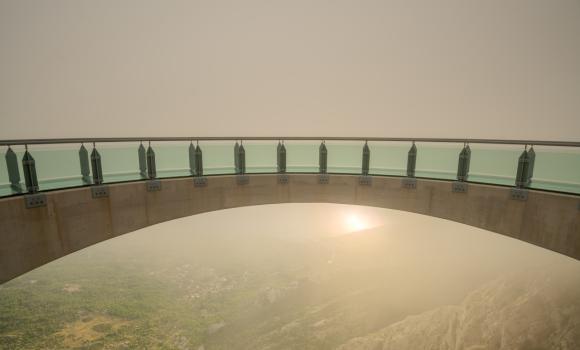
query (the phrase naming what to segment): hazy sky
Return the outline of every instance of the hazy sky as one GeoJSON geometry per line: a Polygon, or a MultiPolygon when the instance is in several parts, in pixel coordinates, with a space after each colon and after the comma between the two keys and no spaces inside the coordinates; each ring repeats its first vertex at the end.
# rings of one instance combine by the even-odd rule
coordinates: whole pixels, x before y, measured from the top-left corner
{"type": "Polygon", "coordinates": [[[564,139],[580,140],[580,0],[500,0],[302,1],[154,1],[144,0],[54,1],[2,0],[0,6],[0,138],[107,136],[332,135],[564,139]]]}

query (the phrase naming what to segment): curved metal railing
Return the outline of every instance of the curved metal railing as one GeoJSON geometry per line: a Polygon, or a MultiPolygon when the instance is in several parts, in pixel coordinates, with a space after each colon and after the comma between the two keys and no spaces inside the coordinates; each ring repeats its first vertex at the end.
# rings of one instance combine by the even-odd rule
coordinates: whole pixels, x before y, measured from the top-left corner
{"type": "Polygon", "coordinates": [[[318,173],[326,175],[336,173],[358,174],[362,176],[399,176],[405,179],[432,178],[457,182],[459,186],[471,182],[511,186],[521,190],[530,188],[580,194],[580,142],[566,141],[512,140],[441,138],[316,137],[285,137],[154,137],[0,140],[0,145],[5,147],[6,167],[0,166],[0,196],[9,196],[70,187],[99,185],[123,181],[152,180],[165,177],[191,176],[197,178],[220,174],[235,174],[244,176],[250,173],[318,173]],[[34,158],[41,154],[41,164],[34,158]],[[77,144],[78,151],[70,146],[77,144]],[[85,144],[91,145],[88,150],[85,144]]]}
{"type": "Polygon", "coordinates": [[[137,142],[148,141],[157,142],[180,141],[273,141],[314,141],[318,140],[335,141],[366,141],[389,142],[419,142],[442,143],[461,143],[484,144],[534,145],[568,147],[580,147],[580,142],[568,141],[517,140],[499,139],[446,138],[407,138],[385,137],[313,137],[309,136],[305,137],[290,137],[286,136],[274,137],[263,137],[259,136],[251,137],[244,136],[242,137],[131,137],[109,138],[69,138],[47,139],[28,139],[0,140],[0,146],[43,144],[100,143],[123,142],[137,142]]]}

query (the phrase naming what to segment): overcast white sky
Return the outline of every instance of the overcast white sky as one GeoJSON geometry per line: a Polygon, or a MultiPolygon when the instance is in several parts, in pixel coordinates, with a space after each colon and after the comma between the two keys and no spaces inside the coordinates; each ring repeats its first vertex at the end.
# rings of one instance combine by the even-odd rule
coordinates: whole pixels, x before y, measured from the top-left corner
{"type": "Polygon", "coordinates": [[[2,0],[0,4],[0,138],[115,136],[317,135],[518,138],[580,140],[580,0],[500,0],[302,1],[154,1],[144,0],[54,1],[2,0]]]}

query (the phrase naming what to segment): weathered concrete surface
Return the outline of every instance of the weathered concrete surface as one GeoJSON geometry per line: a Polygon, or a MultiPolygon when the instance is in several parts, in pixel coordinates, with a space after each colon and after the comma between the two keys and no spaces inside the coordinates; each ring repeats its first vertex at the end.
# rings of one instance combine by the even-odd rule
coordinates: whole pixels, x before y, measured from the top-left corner
{"type": "Polygon", "coordinates": [[[395,209],[438,217],[478,227],[526,241],[580,260],[580,197],[531,190],[527,201],[510,200],[510,189],[496,186],[469,184],[468,193],[455,193],[451,191],[451,183],[446,181],[418,180],[416,189],[402,188],[400,178],[374,177],[371,186],[359,185],[358,176],[346,175],[330,175],[330,184],[318,184],[318,175],[289,174],[289,184],[279,184],[277,175],[250,175],[250,183],[238,186],[235,176],[211,176],[206,187],[195,187],[191,178],[161,180],[162,191],[147,192],[144,181],[109,185],[109,198],[92,199],[90,188],[71,189],[46,193],[48,201],[47,207],[27,209],[22,197],[0,199],[0,282],[4,282],[52,260],[101,241],[157,223],[200,213],[234,207],[275,203],[302,202],[321,202],[355,204],[395,209]]]}

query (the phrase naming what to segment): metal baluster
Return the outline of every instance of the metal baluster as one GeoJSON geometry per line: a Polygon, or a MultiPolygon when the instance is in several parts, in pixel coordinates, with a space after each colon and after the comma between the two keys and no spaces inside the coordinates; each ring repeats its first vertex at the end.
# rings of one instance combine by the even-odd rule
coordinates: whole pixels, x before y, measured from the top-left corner
{"type": "Polygon", "coordinates": [[[246,173],[245,151],[243,144],[243,141],[240,141],[240,144],[237,151],[237,162],[238,170],[237,174],[242,175],[246,173]]]}
{"type": "Polygon", "coordinates": [[[278,173],[286,173],[286,150],[284,144],[279,141],[277,148],[277,169],[278,173]]]}
{"type": "Polygon", "coordinates": [[[93,184],[98,185],[102,184],[103,182],[103,178],[101,161],[101,157],[98,151],[97,151],[95,143],[93,141],[93,149],[91,153],[91,163],[93,180],[93,184]]]}
{"type": "Polygon", "coordinates": [[[407,177],[411,177],[411,178],[415,177],[416,160],[417,156],[417,150],[414,140],[408,153],[407,172],[407,177]]]}
{"type": "Polygon", "coordinates": [[[196,158],[195,154],[196,150],[194,145],[193,145],[192,141],[190,141],[189,150],[189,161],[190,173],[193,175],[195,175],[196,171],[196,158]]]}
{"type": "Polygon", "coordinates": [[[363,147],[362,160],[362,175],[364,176],[368,176],[369,172],[370,162],[370,150],[368,146],[368,142],[366,140],[365,143],[363,147]]]}
{"type": "Polygon", "coordinates": [[[464,144],[464,146],[459,155],[458,167],[457,176],[457,180],[462,182],[467,181],[469,172],[471,152],[470,148],[468,144],[464,144]]]}
{"type": "Polygon", "coordinates": [[[25,151],[22,162],[25,181],[26,186],[28,193],[36,193],[39,189],[37,175],[35,165],[35,161],[31,154],[29,153],[27,144],[25,146],[25,151]]]}
{"type": "Polygon", "coordinates": [[[518,160],[518,164],[515,183],[516,187],[523,188],[527,187],[529,178],[529,168],[530,162],[529,155],[527,149],[527,145],[525,145],[525,148],[518,160]]]}
{"type": "Polygon", "coordinates": [[[327,157],[328,153],[327,149],[325,145],[325,141],[323,140],[320,145],[319,150],[319,173],[324,174],[328,173],[327,172],[327,157]]]}
{"type": "Polygon", "coordinates": [[[18,161],[16,153],[12,150],[10,146],[9,146],[5,156],[7,169],[11,188],[14,192],[18,193],[22,192],[22,186],[20,182],[20,177],[19,170],[18,161]]]}
{"type": "Polygon", "coordinates": [[[155,179],[156,177],[156,168],[155,153],[152,147],[151,148],[151,143],[149,140],[149,143],[146,156],[147,156],[147,174],[149,179],[155,179]]]}
{"type": "Polygon", "coordinates": [[[198,176],[203,176],[203,162],[202,151],[200,147],[199,146],[199,142],[197,142],[197,145],[195,151],[195,164],[196,168],[195,175],[198,176]]]}
{"type": "Polygon", "coordinates": [[[89,157],[87,149],[85,148],[83,143],[82,143],[78,153],[79,155],[80,170],[82,178],[83,184],[87,185],[91,184],[90,167],[89,157]]]}
{"type": "Polygon", "coordinates": [[[143,179],[148,177],[147,170],[147,160],[145,147],[143,145],[141,141],[138,150],[139,170],[140,175],[143,179]]]}
{"type": "Polygon", "coordinates": [[[236,141],[234,147],[234,162],[235,172],[236,174],[240,174],[239,154],[239,149],[240,147],[238,141],[236,141]]]}
{"type": "Polygon", "coordinates": [[[536,155],[532,145],[529,150],[528,153],[529,164],[528,167],[528,172],[527,187],[531,186],[533,175],[536,155]]]}

